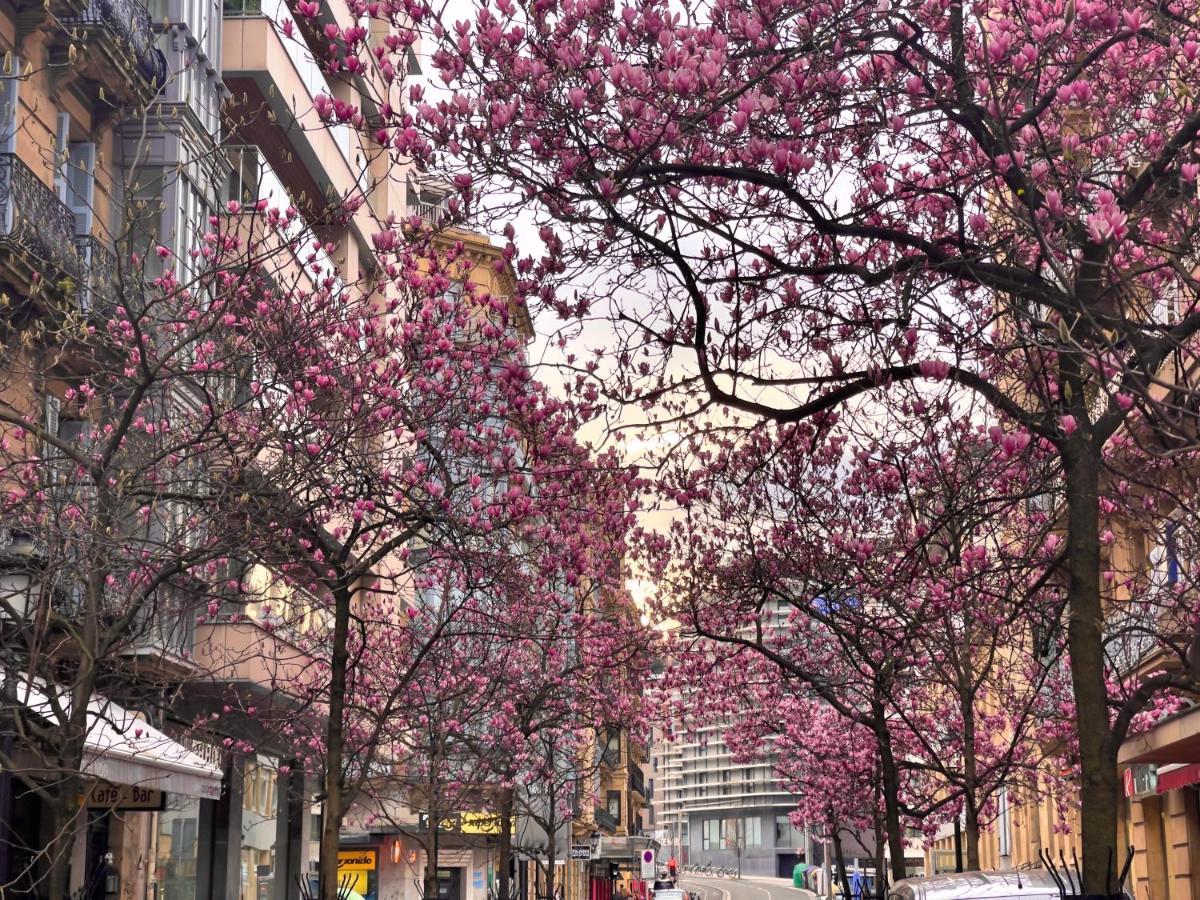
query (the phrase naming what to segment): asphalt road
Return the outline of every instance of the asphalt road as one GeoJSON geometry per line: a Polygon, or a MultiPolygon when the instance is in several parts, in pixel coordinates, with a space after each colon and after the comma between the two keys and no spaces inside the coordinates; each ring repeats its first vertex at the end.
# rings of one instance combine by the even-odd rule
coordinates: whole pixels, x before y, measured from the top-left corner
{"type": "Polygon", "coordinates": [[[701,896],[701,900],[817,900],[817,896],[811,891],[794,887],[784,879],[745,877],[739,880],[730,878],[710,878],[684,874],[679,881],[684,890],[697,891],[701,896]]]}

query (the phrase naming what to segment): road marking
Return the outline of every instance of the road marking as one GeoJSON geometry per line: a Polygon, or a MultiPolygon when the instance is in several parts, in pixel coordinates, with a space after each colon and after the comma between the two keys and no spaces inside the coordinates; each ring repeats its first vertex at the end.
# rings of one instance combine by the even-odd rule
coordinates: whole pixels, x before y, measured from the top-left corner
{"type": "Polygon", "coordinates": [[[710,893],[716,893],[721,900],[732,900],[731,893],[726,889],[717,885],[707,884],[699,880],[700,876],[692,876],[689,880],[693,881],[707,896],[710,893]]]}
{"type": "MultiPolygon", "coordinates": [[[[776,900],[774,890],[787,891],[799,894],[802,900],[818,900],[818,895],[805,888],[798,888],[793,885],[784,883],[777,884],[771,883],[767,887],[762,883],[754,883],[754,878],[750,877],[726,882],[732,886],[737,885],[767,894],[767,900],[776,900]]],[[[706,884],[702,879],[706,876],[689,876],[702,890],[720,893],[722,900],[733,900],[733,895],[731,891],[716,884],[706,884]]]]}

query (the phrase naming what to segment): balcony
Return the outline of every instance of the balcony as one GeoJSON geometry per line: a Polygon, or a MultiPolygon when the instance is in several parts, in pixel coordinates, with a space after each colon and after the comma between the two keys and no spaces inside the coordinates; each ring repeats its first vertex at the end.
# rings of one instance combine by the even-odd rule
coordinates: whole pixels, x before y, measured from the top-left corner
{"type": "Polygon", "coordinates": [[[144,675],[174,678],[186,677],[195,674],[196,668],[193,661],[196,633],[195,616],[187,609],[170,609],[166,603],[146,608],[138,618],[134,639],[123,655],[132,663],[136,671],[144,675]]]}
{"type": "Polygon", "coordinates": [[[618,820],[603,807],[597,804],[594,808],[594,818],[597,828],[602,831],[612,834],[616,831],[619,825],[618,820]]]}
{"type": "Polygon", "coordinates": [[[447,206],[443,200],[434,201],[422,200],[408,202],[408,216],[420,218],[424,222],[436,225],[448,212],[447,206]]]}
{"type": "Polygon", "coordinates": [[[328,195],[344,196],[353,193],[358,183],[357,138],[349,124],[326,124],[315,109],[315,97],[335,94],[311,51],[300,39],[298,27],[290,37],[285,31],[295,21],[284,0],[225,0],[222,27],[221,74],[236,99],[226,113],[237,125],[232,139],[263,148],[292,195],[306,194],[308,203],[318,207],[328,195]]]}
{"type": "Polygon", "coordinates": [[[230,165],[229,181],[226,190],[227,199],[240,202],[238,213],[225,212],[239,237],[264,276],[281,291],[313,291],[325,278],[339,278],[338,269],[323,247],[316,247],[316,237],[308,223],[297,217],[289,225],[277,228],[270,225],[265,214],[254,207],[260,200],[275,208],[299,207],[259,147],[250,145],[227,145],[225,149],[230,165]]]}
{"type": "MultiPolygon", "coordinates": [[[[103,87],[107,96],[123,101],[147,101],[165,85],[167,78],[167,64],[164,56],[155,46],[155,35],[150,14],[147,8],[137,0],[90,0],[83,12],[63,19],[69,43],[82,38],[84,52],[78,59],[83,72],[103,87]]],[[[64,46],[57,49],[67,52],[64,46]]]]}
{"type": "Polygon", "coordinates": [[[645,800],[646,796],[645,780],[643,771],[639,765],[631,763],[629,767],[629,783],[631,791],[641,796],[645,800]]]}
{"type": "Polygon", "coordinates": [[[0,154],[0,245],[9,252],[4,254],[3,265],[6,276],[18,286],[29,287],[38,277],[57,284],[65,294],[80,280],[82,269],[75,242],[75,217],[68,207],[60,201],[52,189],[40,180],[27,165],[13,154],[0,154]]]}
{"type": "Polygon", "coordinates": [[[93,236],[76,236],[75,241],[76,250],[80,261],[82,273],[77,296],[80,310],[88,315],[102,315],[112,312],[118,304],[120,281],[117,257],[93,236]]]}

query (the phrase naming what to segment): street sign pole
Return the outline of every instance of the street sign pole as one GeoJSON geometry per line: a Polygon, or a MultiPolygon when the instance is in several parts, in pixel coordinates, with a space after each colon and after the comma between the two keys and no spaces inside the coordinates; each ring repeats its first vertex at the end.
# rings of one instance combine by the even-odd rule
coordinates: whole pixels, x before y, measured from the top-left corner
{"type": "Polygon", "coordinates": [[[642,881],[653,881],[656,875],[655,852],[653,848],[647,848],[642,851],[641,858],[641,866],[640,873],[642,881]]]}

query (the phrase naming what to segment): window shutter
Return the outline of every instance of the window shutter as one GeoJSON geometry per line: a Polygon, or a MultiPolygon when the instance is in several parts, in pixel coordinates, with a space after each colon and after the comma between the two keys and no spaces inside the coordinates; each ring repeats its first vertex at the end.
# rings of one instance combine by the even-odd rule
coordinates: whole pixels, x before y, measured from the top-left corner
{"type": "Polygon", "coordinates": [[[73,142],[69,144],[70,152],[70,163],[68,168],[70,192],[69,206],[75,215],[77,235],[89,235],[92,228],[94,195],[95,144],[91,142],[73,142]]]}
{"type": "MultiPolygon", "coordinates": [[[[47,392],[43,397],[42,424],[43,431],[49,436],[58,437],[59,431],[61,402],[59,398],[47,392]]],[[[56,451],[48,440],[43,440],[42,455],[43,460],[50,459],[56,455],[56,451]]]]}
{"type": "Polygon", "coordinates": [[[0,73],[0,153],[12,154],[16,152],[16,138],[19,122],[19,80],[22,60],[14,54],[10,59],[10,67],[0,73]]]}
{"type": "Polygon", "coordinates": [[[54,151],[55,166],[54,175],[54,182],[57,195],[61,202],[68,203],[68,179],[70,114],[61,111],[58,115],[54,151]]]}
{"type": "Polygon", "coordinates": [[[1176,533],[1177,523],[1173,522],[1168,522],[1165,528],[1164,539],[1167,584],[1172,586],[1178,583],[1180,579],[1180,564],[1178,556],[1176,533]]]}

